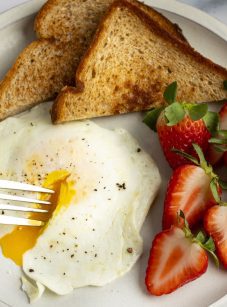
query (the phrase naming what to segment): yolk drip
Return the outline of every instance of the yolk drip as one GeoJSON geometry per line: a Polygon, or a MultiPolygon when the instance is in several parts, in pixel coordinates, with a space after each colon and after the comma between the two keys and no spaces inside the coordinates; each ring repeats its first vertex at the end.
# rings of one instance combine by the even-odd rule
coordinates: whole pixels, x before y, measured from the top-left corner
{"type": "MultiPolygon", "coordinates": [[[[48,213],[33,213],[29,215],[29,219],[34,219],[41,220],[46,222],[52,217],[56,216],[62,208],[70,205],[71,201],[75,195],[74,185],[74,181],[69,181],[68,178],[70,175],[67,171],[63,170],[58,170],[60,171],[55,171],[49,174],[44,182],[43,187],[51,189],[56,192],[53,194],[41,194],[40,199],[43,200],[49,200],[52,205],[37,205],[38,208],[47,209],[48,207],[48,213]]],[[[34,246],[38,237],[45,229],[48,225],[48,222],[42,227],[21,226],[15,227],[12,232],[6,235],[0,239],[0,244],[4,256],[11,259],[18,265],[22,265],[23,258],[23,254],[34,246]]]]}

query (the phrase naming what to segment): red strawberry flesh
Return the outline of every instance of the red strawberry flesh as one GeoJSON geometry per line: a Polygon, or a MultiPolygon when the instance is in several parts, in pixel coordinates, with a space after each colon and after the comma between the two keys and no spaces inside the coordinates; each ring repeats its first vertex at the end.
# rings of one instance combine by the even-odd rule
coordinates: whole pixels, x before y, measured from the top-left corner
{"type": "Polygon", "coordinates": [[[159,117],[157,123],[157,131],[159,136],[159,140],[166,158],[172,168],[175,168],[181,165],[191,163],[186,159],[173,152],[172,153],[172,148],[180,150],[192,155],[195,155],[194,150],[192,144],[195,143],[199,145],[204,153],[208,147],[208,141],[211,136],[202,119],[196,121],[192,121],[189,116],[185,116],[183,120],[179,123],[173,126],[168,126],[165,119],[164,112],[162,112],[159,117]]]}
{"type": "Polygon", "coordinates": [[[151,294],[159,296],[161,295],[170,293],[178,288],[202,275],[207,270],[208,262],[208,258],[206,253],[201,246],[191,241],[191,239],[186,238],[184,232],[179,228],[173,226],[173,227],[158,234],[155,238],[153,242],[148,263],[148,267],[146,273],[146,285],[148,290],[151,294]]]}
{"type": "MultiPolygon", "coordinates": [[[[218,152],[213,144],[210,144],[208,148],[207,155],[206,155],[208,162],[212,165],[214,165],[221,161],[224,153],[222,152],[218,152]]],[[[221,130],[227,130],[227,103],[225,103],[221,109],[219,113],[220,126],[219,124],[220,131],[221,130]]],[[[224,158],[225,160],[225,157],[224,158]]]]}
{"type": "Polygon", "coordinates": [[[169,183],[167,190],[164,204],[163,223],[163,229],[168,229],[172,225],[178,225],[177,215],[181,209],[184,213],[185,217],[188,222],[190,227],[192,227],[198,223],[202,218],[206,210],[210,207],[216,204],[211,192],[210,185],[211,178],[205,172],[202,168],[194,165],[183,165],[178,168],[174,171],[169,183]]]}
{"type": "Polygon", "coordinates": [[[215,245],[217,254],[224,267],[227,269],[227,208],[226,206],[222,206],[216,205],[208,210],[204,218],[204,227],[208,234],[213,238],[215,245]]]}

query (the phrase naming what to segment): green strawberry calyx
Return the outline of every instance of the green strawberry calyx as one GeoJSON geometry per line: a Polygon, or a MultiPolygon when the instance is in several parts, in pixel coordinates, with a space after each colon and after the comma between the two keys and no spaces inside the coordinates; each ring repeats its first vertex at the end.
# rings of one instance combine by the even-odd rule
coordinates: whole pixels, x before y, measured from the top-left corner
{"type": "Polygon", "coordinates": [[[184,102],[180,103],[176,101],[177,91],[178,86],[176,81],[175,81],[169,85],[164,92],[163,96],[165,100],[167,105],[152,109],[152,110],[148,111],[143,121],[147,125],[154,131],[156,131],[156,125],[158,118],[163,110],[166,121],[167,126],[173,126],[177,124],[183,120],[186,114],[194,121],[198,121],[202,118],[207,128],[210,132],[216,131],[219,121],[219,117],[217,113],[208,111],[208,105],[205,103],[196,104],[194,103],[186,103],[184,102]]]}
{"type": "Polygon", "coordinates": [[[215,174],[211,165],[207,162],[205,158],[202,150],[198,144],[192,144],[193,147],[196,153],[197,153],[198,159],[196,157],[192,156],[189,154],[174,148],[173,147],[172,151],[182,156],[190,161],[194,164],[202,168],[205,172],[210,178],[210,188],[212,193],[215,200],[218,204],[221,202],[219,193],[218,190],[220,185],[223,189],[222,183],[219,178],[217,174],[215,174]]]}
{"type": "Polygon", "coordinates": [[[209,139],[209,143],[214,145],[215,150],[218,152],[227,152],[227,130],[217,130],[214,134],[212,138],[209,139]]]}
{"type": "Polygon", "coordinates": [[[218,258],[215,253],[215,245],[213,240],[212,237],[207,237],[205,233],[201,231],[198,232],[196,236],[194,236],[189,227],[189,225],[182,210],[180,210],[178,214],[178,220],[180,223],[180,219],[183,219],[183,223],[184,223],[182,230],[184,231],[185,237],[191,240],[193,242],[191,243],[196,243],[198,244],[205,250],[211,254],[214,260],[217,267],[219,267],[219,262],[218,258]]]}

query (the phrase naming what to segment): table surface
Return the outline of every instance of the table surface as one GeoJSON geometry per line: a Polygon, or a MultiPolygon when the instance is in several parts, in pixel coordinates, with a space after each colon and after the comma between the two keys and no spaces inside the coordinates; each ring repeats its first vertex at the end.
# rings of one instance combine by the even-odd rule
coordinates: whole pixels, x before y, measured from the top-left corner
{"type": "MultiPolygon", "coordinates": [[[[202,10],[215,17],[223,22],[227,24],[227,0],[179,0],[177,1],[182,2],[196,7],[202,10]]],[[[26,0],[11,0],[3,1],[5,0],[0,0],[0,12],[2,12],[15,6],[22,3],[26,2],[26,0]]],[[[171,0],[167,0],[167,2],[169,1],[173,1],[171,0]]]]}

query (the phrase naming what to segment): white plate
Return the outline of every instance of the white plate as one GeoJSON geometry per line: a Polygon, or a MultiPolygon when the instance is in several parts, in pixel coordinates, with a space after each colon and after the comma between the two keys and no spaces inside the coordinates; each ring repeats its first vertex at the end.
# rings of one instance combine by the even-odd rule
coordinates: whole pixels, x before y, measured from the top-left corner
{"type": "MultiPolygon", "coordinates": [[[[164,195],[167,181],[171,173],[170,169],[162,156],[156,135],[141,123],[142,117],[141,113],[94,120],[99,124],[108,128],[123,127],[129,130],[140,142],[142,147],[152,154],[160,169],[163,180],[163,184],[159,197],[150,212],[142,231],[144,242],[144,254],[129,274],[102,288],[89,287],[76,290],[70,295],[61,298],[48,292],[35,306],[42,307],[60,307],[64,306],[91,307],[123,307],[127,306],[134,307],[142,306],[169,307],[206,307],[227,293],[227,272],[216,269],[211,260],[207,273],[200,278],[169,295],[161,297],[154,297],[147,294],[144,284],[144,277],[149,251],[153,237],[161,228],[161,220],[164,195]]],[[[172,0],[147,0],[146,3],[159,8],[162,13],[182,27],[185,35],[193,46],[206,56],[226,67],[227,63],[226,51],[227,47],[227,27],[213,18],[198,10],[172,0]]],[[[23,47],[34,39],[33,26],[34,15],[45,0],[33,0],[27,3],[0,15],[0,79],[4,75],[13,62],[16,56],[23,47]]],[[[0,274],[0,306],[9,306],[20,307],[28,305],[26,297],[20,289],[20,270],[11,262],[1,257],[0,274]]],[[[222,306],[226,306],[225,302],[222,306]]]]}

